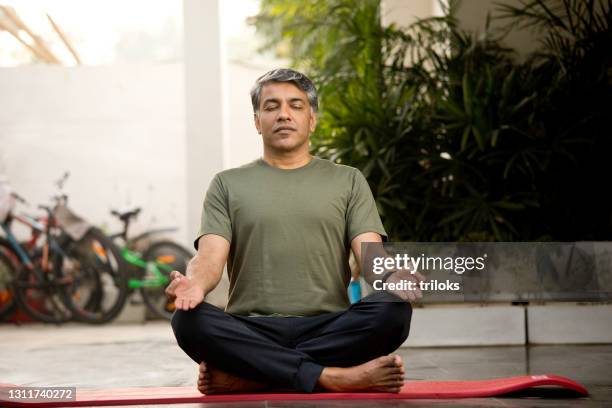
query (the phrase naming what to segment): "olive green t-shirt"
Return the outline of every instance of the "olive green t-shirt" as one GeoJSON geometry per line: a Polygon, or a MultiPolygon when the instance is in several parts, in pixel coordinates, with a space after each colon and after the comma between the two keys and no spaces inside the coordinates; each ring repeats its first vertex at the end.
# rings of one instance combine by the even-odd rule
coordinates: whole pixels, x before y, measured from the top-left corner
{"type": "Polygon", "coordinates": [[[194,245],[203,234],[216,234],[230,241],[230,249],[227,266],[230,286],[227,312],[241,315],[270,316],[307,316],[346,309],[349,305],[347,290],[350,274],[348,261],[351,239],[364,232],[378,232],[386,240],[386,233],[380,219],[373,196],[366,180],[358,169],[314,157],[306,166],[294,169],[281,169],[270,166],[261,158],[243,166],[219,172],[212,180],[204,200],[201,227],[194,245]]]}

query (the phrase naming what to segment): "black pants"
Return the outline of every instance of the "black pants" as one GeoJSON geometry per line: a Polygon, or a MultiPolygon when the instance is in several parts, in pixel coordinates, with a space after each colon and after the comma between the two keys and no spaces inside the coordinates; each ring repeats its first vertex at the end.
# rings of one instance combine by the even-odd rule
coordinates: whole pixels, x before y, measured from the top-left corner
{"type": "Polygon", "coordinates": [[[201,303],[194,309],[187,311],[176,311],[172,320],[172,327],[179,346],[198,364],[203,361],[236,376],[264,383],[274,387],[312,392],[324,367],[348,367],[364,363],[377,357],[389,354],[398,348],[408,336],[412,311],[410,304],[401,300],[395,296],[384,292],[374,292],[343,311],[305,317],[252,317],[230,314],[208,303],[201,303]]]}

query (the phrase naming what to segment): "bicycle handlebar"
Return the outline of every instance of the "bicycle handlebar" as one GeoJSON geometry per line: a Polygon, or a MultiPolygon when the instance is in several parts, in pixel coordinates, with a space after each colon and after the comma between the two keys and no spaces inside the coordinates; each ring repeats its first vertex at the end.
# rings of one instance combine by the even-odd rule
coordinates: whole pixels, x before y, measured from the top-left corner
{"type": "Polygon", "coordinates": [[[30,205],[29,204],[26,199],[21,196],[15,192],[10,192],[11,196],[16,199],[16,200],[22,204],[26,205],[30,205]]]}
{"type": "Polygon", "coordinates": [[[68,199],[68,196],[65,194],[59,194],[51,197],[51,200],[55,202],[56,204],[65,203],[63,204],[67,203],[68,199]]]}
{"type": "Polygon", "coordinates": [[[47,206],[43,205],[39,205],[38,208],[45,211],[46,212],[51,216],[53,212],[51,208],[47,206]]]}

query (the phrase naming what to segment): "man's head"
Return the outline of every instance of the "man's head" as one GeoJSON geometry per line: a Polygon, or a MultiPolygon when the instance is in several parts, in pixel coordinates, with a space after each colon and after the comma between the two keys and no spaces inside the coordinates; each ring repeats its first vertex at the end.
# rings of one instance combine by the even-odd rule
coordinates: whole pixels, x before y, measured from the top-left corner
{"type": "Polygon", "coordinates": [[[316,115],[318,108],[318,100],[315,87],[311,80],[303,74],[290,69],[275,69],[258,78],[251,92],[251,97],[254,113],[255,126],[263,138],[264,145],[268,148],[279,151],[292,151],[302,148],[307,149],[308,136],[313,132],[316,126],[316,115]]]}

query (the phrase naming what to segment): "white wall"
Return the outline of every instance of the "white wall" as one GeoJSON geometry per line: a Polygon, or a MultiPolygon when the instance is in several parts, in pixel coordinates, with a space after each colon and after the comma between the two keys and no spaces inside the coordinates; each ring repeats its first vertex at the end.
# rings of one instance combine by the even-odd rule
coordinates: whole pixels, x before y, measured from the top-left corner
{"type": "MultiPolygon", "coordinates": [[[[16,189],[33,204],[47,203],[56,190],[53,183],[65,170],[72,173],[65,187],[73,209],[96,224],[108,224],[113,231],[120,225],[108,215],[111,208],[142,206],[143,211],[134,231],[148,227],[174,225],[182,229],[176,237],[186,243],[185,224],[185,140],[183,76],[182,64],[164,65],[80,67],[27,66],[0,69],[0,174],[4,173],[16,189]]],[[[39,212],[35,206],[27,212],[39,212]]]]}

